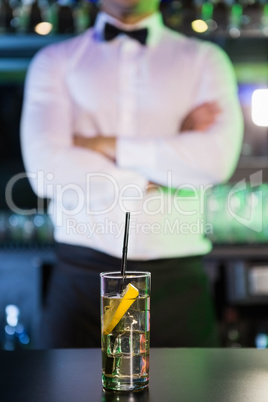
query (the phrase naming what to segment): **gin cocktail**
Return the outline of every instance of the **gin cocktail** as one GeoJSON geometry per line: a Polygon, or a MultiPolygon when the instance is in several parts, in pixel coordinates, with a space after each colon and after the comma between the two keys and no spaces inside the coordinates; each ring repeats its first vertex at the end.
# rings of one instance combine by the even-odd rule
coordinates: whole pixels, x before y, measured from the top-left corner
{"type": "Polygon", "coordinates": [[[149,357],[150,335],[150,273],[146,272],[126,272],[124,279],[119,272],[101,274],[101,287],[102,301],[101,299],[102,313],[101,321],[102,327],[102,380],[104,389],[109,390],[127,391],[144,389],[148,385],[149,379],[149,357]]]}

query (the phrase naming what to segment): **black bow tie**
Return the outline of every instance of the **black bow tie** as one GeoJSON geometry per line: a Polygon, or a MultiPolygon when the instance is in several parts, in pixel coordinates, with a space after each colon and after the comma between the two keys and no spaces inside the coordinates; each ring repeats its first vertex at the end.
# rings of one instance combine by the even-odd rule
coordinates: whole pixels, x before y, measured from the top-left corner
{"type": "Polygon", "coordinates": [[[126,31],[118,28],[108,23],[105,24],[104,34],[104,38],[107,42],[108,41],[112,40],[120,34],[124,34],[138,41],[143,45],[145,45],[148,32],[148,29],[146,28],[130,31],[126,31]]]}

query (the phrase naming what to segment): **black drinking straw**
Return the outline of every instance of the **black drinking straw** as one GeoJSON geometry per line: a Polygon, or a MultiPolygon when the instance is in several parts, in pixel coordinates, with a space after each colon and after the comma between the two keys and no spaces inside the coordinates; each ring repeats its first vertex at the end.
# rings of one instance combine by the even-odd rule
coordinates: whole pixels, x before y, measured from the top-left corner
{"type": "Polygon", "coordinates": [[[126,212],[125,223],[124,239],[122,253],[121,272],[122,279],[122,283],[124,282],[125,272],[126,271],[127,259],[128,244],[129,230],[130,212],[126,212]]]}

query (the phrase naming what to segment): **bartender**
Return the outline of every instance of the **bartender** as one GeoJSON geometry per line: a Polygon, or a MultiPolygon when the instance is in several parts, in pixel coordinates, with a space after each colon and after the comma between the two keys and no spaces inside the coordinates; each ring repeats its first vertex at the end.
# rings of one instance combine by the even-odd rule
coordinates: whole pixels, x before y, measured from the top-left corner
{"type": "Polygon", "coordinates": [[[99,292],[99,272],[120,270],[124,223],[126,210],[131,213],[127,270],[144,270],[152,272],[151,323],[151,346],[214,346],[218,345],[214,313],[202,259],[211,249],[211,242],[205,237],[204,210],[205,191],[213,185],[228,180],[235,168],[240,152],[242,137],[242,120],[233,68],[226,54],[214,44],[186,37],[165,27],[158,9],[160,0],[102,0],[101,9],[94,27],[75,37],[43,48],[33,59],[27,75],[21,127],[21,141],[24,160],[31,184],[37,195],[50,199],[48,212],[53,222],[58,262],[53,270],[40,325],[40,347],[98,347],[100,343],[99,292]]]}

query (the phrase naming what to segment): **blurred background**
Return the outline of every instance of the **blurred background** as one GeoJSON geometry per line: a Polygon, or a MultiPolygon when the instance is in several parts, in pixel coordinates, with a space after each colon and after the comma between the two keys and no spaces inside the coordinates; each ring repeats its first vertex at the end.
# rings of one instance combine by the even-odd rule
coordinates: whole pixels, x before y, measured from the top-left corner
{"type": "MultiPolygon", "coordinates": [[[[206,192],[206,212],[203,224],[207,223],[214,229],[207,232],[214,245],[213,251],[206,259],[206,269],[209,276],[220,330],[222,347],[247,347],[268,348],[268,134],[268,5],[266,0],[167,0],[161,2],[161,11],[166,25],[179,32],[217,43],[226,51],[233,63],[238,83],[238,91],[245,124],[244,142],[238,166],[230,182],[213,188],[206,192]]],[[[31,189],[25,173],[20,150],[19,129],[25,75],[31,58],[44,45],[76,35],[93,25],[98,11],[97,2],[82,0],[0,0],[0,349],[12,350],[18,348],[34,348],[36,343],[36,328],[40,311],[42,307],[51,268],[55,262],[52,225],[46,213],[46,201],[37,199],[31,189]],[[33,213],[37,207],[42,213],[33,213]]]]}

